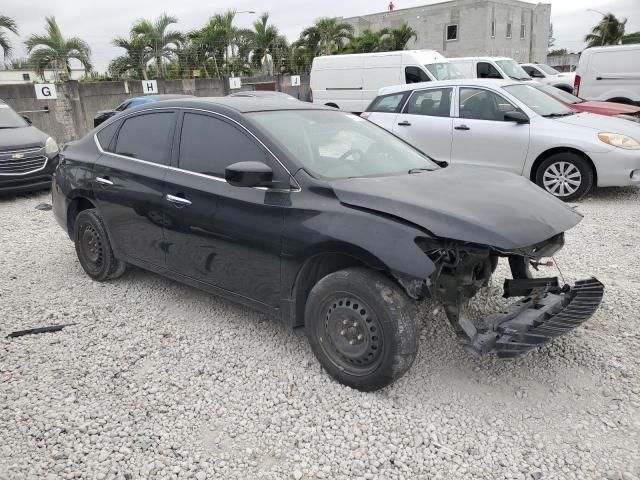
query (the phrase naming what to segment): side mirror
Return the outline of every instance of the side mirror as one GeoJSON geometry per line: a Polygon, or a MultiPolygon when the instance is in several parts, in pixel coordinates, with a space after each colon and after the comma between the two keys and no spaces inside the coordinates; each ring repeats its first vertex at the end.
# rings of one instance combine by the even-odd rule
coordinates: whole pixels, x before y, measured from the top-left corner
{"type": "Polygon", "coordinates": [[[529,122],[529,118],[523,112],[517,111],[511,111],[504,113],[504,120],[507,121],[511,121],[515,122],[519,124],[528,124],[529,122]]]}
{"type": "Polygon", "coordinates": [[[273,170],[265,163],[254,161],[237,162],[225,168],[225,179],[230,185],[238,187],[251,187],[268,186],[273,181],[273,170]]]}
{"type": "Polygon", "coordinates": [[[25,116],[23,116],[23,119],[30,125],[32,125],[32,121],[29,117],[25,116]]]}

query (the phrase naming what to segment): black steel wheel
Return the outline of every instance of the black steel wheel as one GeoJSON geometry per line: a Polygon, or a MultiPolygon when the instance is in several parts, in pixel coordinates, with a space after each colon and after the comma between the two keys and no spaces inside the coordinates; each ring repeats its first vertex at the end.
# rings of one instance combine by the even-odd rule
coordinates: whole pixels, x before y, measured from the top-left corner
{"type": "Polygon", "coordinates": [[[102,281],[119,277],[125,272],[127,264],[115,258],[103,222],[95,209],[88,209],[80,212],[75,221],[75,246],[77,255],[81,265],[87,274],[95,280],[102,281]]]}
{"type": "Polygon", "coordinates": [[[418,329],[416,321],[416,306],[397,284],[380,273],[362,268],[349,268],[328,275],[319,281],[310,292],[305,309],[305,330],[313,352],[327,372],[341,383],[363,391],[371,391],[383,388],[399,378],[409,369],[415,358],[418,346],[418,329]]]}

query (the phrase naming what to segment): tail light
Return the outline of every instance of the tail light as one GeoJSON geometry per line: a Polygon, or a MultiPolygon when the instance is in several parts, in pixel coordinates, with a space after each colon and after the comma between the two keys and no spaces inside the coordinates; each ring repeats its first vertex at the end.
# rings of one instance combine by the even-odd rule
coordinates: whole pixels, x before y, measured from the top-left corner
{"type": "Polygon", "coordinates": [[[574,86],[573,91],[573,95],[578,96],[579,96],[579,91],[580,87],[581,79],[580,75],[575,75],[574,86]]]}
{"type": "Polygon", "coordinates": [[[372,112],[362,112],[360,115],[360,117],[364,119],[368,119],[371,113],[372,112]]]}

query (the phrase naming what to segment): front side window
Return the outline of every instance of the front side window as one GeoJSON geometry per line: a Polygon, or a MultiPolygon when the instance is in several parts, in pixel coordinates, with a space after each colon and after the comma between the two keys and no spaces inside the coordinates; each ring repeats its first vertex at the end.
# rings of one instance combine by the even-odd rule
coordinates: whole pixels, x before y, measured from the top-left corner
{"type": "Polygon", "coordinates": [[[396,94],[388,95],[379,97],[375,99],[368,111],[374,112],[391,113],[397,112],[398,109],[404,97],[405,93],[401,92],[396,94]]]}
{"type": "Polygon", "coordinates": [[[115,147],[115,153],[126,156],[163,165],[169,165],[169,155],[176,115],[172,112],[155,112],[138,115],[125,120],[118,134],[115,147]]]}
{"type": "Polygon", "coordinates": [[[491,91],[477,88],[460,88],[459,95],[459,116],[461,118],[496,121],[504,121],[504,113],[511,111],[518,110],[511,103],[499,95],[491,91]]]}
{"type": "Polygon", "coordinates": [[[503,77],[500,73],[491,63],[487,62],[478,62],[476,67],[477,71],[477,78],[501,79],[503,77]]]}
{"type": "Polygon", "coordinates": [[[292,162],[303,168],[313,176],[330,179],[357,177],[376,177],[403,174],[415,169],[433,170],[438,168],[429,158],[382,128],[359,117],[342,112],[323,110],[291,110],[283,111],[256,112],[248,115],[261,130],[288,155],[292,162]]]}
{"type": "Polygon", "coordinates": [[[429,76],[421,68],[417,67],[405,67],[405,81],[407,84],[425,82],[430,81],[429,76]]]}
{"type": "Polygon", "coordinates": [[[191,113],[185,113],[180,137],[179,168],[189,171],[224,178],[226,167],[237,162],[252,161],[267,162],[267,154],[256,142],[240,129],[221,119],[206,115],[191,113]]]}
{"type": "Polygon", "coordinates": [[[447,41],[457,40],[458,38],[458,25],[456,24],[451,24],[453,25],[448,25],[446,28],[446,37],[447,41]]]}
{"type": "Polygon", "coordinates": [[[444,117],[450,117],[450,112],[452,88],[444,88],[442,89],[433,89],[414,92],[406,106],[405,113],[418,115],[444,117]]]}
{"type": "Polygon", "coordinates": [[[571,115],[577,113],[570,109],[565,105],[547,94],[529,85],[520,84],[518,85],[511,85],[504,87],[506,91],[538,114],[545,117],[557,117],[571,115]]]}
{"type": "Polygon", "coordinates": [[[465,76],[456,65],[451,63],[443,62],[441,63],[436,63],[424,65],[427,69],[437,80],[445,80],[458,79],[465,78],[465,76]]]}
{"type": "Polygon", "coordinates": [[[100,145],[103,150],[112,152],[113,150],[111,147],[113,137],[118,129],[120,122],[116,121],[105,127],[96,134],[97,138],[100,145]]]}

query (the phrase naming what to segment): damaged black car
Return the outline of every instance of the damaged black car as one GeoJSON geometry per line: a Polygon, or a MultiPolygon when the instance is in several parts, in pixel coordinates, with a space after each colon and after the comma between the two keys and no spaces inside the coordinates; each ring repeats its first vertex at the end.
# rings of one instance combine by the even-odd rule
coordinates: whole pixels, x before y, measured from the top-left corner
{"type": "Polygon", "coordinates": [[[472,352],[510,358],[536,348],[579,326],[595,312],[602,298],[604,286],[593,277],[567,286],[554,277],[532,277],[532,270],[564,246],[564,233],[580,222],[582,215],[518,175],[455,165],[444,167],[383,129],[360,118],[333,109],[282,100],[229,97],[180,99],[139,107],[110,120],[79,141],[64,148],[53,182],[53,205],[56,218],[74,242],[80,264],[91,278],[101,282],[121,276],[130,265],[146,269],[264,311],[292,327],[304,327],[314,353],[326,371],[341,383],[369,392],[391,384],[410,368],[418,351],[419,329],[416,316],[420,302],[431,297],[441,302],[462,346],[472,352]],[[501,258],[509,262],[512,276],[504,280],[504,296],[514,298],[513,305],[480,319],[468,314],[467,304],[481,289],[488,285],[501,258]]]}

